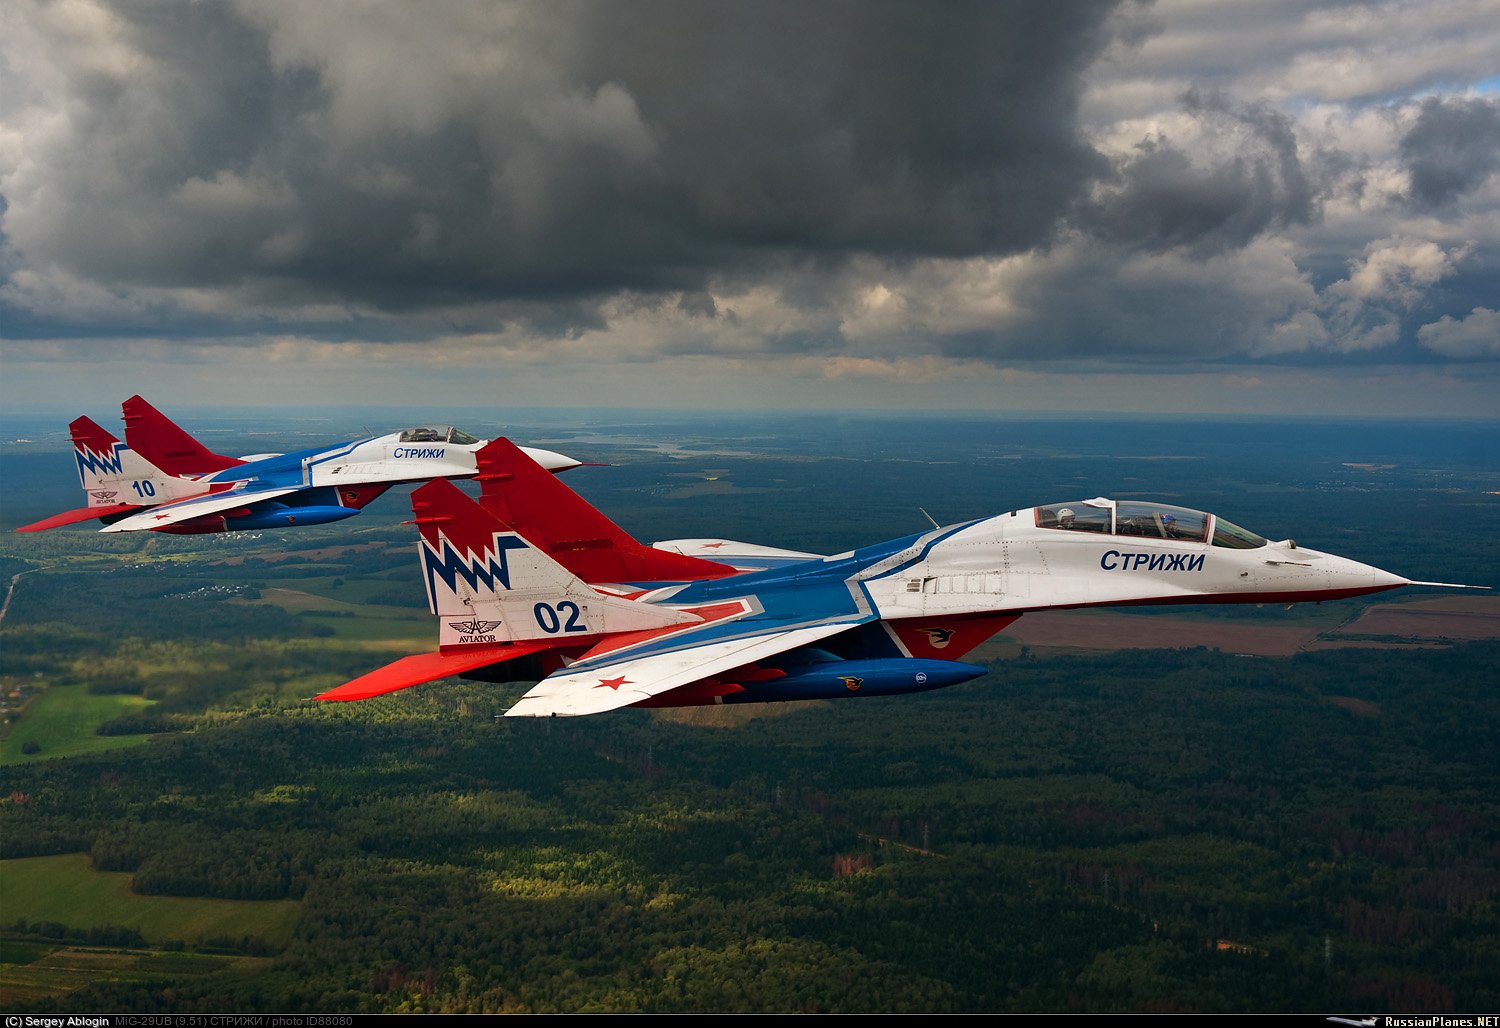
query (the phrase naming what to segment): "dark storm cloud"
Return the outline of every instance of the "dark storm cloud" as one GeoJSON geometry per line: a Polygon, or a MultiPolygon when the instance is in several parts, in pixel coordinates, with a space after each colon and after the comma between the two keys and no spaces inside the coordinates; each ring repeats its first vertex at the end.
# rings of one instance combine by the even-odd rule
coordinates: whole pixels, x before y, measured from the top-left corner
{"type": "Polygon", "coordinates": [[[917,5],[906,3],[703,5],[692,1],[641,17],[633,5],[604,4],[586,38],[591,46],[584,62],[598,80],[627,83],[649,123],[659,128],[665,165],[675,171],[695,224],[734,244],[930,255],[1016,252],[1045,238],[1059,213],[1101,162],[1073,126],[1079,74],[1105,40],[1100,24],[1111,3],[1050,4],[1044,15],[1009,4],[917,5]]]}
{"type": "Polygon", "coordinates": [[[138,57],[107,67],[79,56],[51,104],[69,116],[28,154],[41,170],[12,182],[5,237],[26,262],[102,286],[237,288],[269,306],[347,301],[397,311],[492,300],[601,296],[624,290],[699,292],[712,275],[809,256],[836,262],[858,252],[900,257],[1017,253],[1043,242],[1104,162],[1074,125],[1081,72],[1106,42],[1111,0],[1076,0],[1039,7],[1005,4],[600,2],[596,3],[323,5],[119,4],[113,33],[138,57]]]}
{"type": "Polygon", "coordinates": [[[1080,226],[1109,241],[1154,252],[1183,246],[1207,254],[1241,247],[1271,228],[1310,221],[1316,213],[1316,192],[1300,160],[1290,118],[1262,104],[1234,106],[1218,96],[1205,97],[1190,91],[1182,97],[1182,109],[1194,119],[1204,134],[1220,138],[1228,145],[1185,148],[1162,136],[1143,138],[1132,154],[1120,161],[1113,177],[1100,196],[1082,205],[1076,218],[1080,226]]]}
{"type": "Polygon", "coordinates": [[[1410,173],[1412,199],[1417,205],[1430,208],[1445,205],[1477,186],[1500,167],[1500,102],[1481,98],[1466,99],[1429,97],[1423,102],[1416,122],[1400,141],[1401,156],[1410,173]]]}

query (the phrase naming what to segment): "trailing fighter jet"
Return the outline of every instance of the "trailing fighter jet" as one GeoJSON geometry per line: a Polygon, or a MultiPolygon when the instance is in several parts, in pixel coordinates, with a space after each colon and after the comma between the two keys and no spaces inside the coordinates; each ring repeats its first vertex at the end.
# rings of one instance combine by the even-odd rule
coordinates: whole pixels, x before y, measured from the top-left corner
{"type": "MultiPolygon", "coordinates": [[[[157,531],[179,534],[197,534],[321,524],[353,516],[395,484],[475,475],[475,454],[486,442],[449,426],[429,426],[285,454],[259,454],[238,458],[214,453],[137,395],[122,404],[127,436],[124,444],[86,416],[69,424],[75,457],[88,504],[17,529],[22,532],[39,531],[99,518],[105,525],[103,532],[157,531]]],[[[544,469],[555,472],[579,466],[581,462],[549,450],[527,449],[527,453],[544,469]]]]}
{"type": "Polygon", "coordinates": [[[1148,501],[1098,498],[1024,508],[827,557],[719,539],[676,540],[645,547],[511,445],[499,438],[476,455],[482,498],[477,504],[448,482],[431,482],[411,494],[421,567],[431,610],[440,619],[439,651],[409,656],[320,695],[319,700],[361,700],[453,675],[488,681],[538,680],[507,716],[589,715],[627,706],[680,706],[893,694],[933,690],[984,674],[985,668],[957,660],[1028,611],[1132,604],[1292,602],[1343,598],[1411,585],[1428,585],[1288,541],[1272,542],[1209,513],[1148,501]]]}

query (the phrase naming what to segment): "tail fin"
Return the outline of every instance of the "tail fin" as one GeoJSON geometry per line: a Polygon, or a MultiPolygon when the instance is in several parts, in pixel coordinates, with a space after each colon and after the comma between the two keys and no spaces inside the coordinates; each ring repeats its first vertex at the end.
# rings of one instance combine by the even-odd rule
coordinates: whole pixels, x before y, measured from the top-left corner
{"type": "Polygon", "coordinates": [[[69,424],[81,484],[86,494],[86,505],[19,528],[18,532],[37,532],[100,518],[110,523],[131,512],[201,491],[193,482],[167,475],[140,456],[88,417],[82,416],[69,424]]]}
{"type": "Polygon", "coordinates": [[[119,472],[122,466],[119,441],[88,417],[79,417],[69,425],[81,482],[86,494],[86,503],[84,507],[60,513],[15,529],[19,532],[35,532],[128,513],[140,509],[140,505],[123,499],[119,488],[104,477],[119,472]]]}
{"type": "Polygon", "coordinates": [[[192,482],[166,473],[87,417],[80,417],[69,425],[82,486],[87,493],[89,507],[112,507],[124,504],[150,506],[202,492],[202,488],[192,482]]]}
{"type": "Polygon", "coordinates": [[[440,620],[441,649],[529,640],[568,640],[619,632],[647,630],[700,621],[696,615],[599,593],[472,500],[447,480],[434,480],[412,493],[414,520],[420,531],[419,552],[430,609],[440,620]]]}
{"type": "Polygon", "coordinates": [[[94,507],[112,506],[129,500],[120,496],[118,489],[111,490],[110,486],[123,475],[120,441],[87,416],[81,416],[70,423],[69,427],[81,484],[87,495],[87,506],[94,507]]]}
{"type": "Polygon", "coordinates": [[[122,416],[126,424],[125,432],[127,445],[171,475],[204,475],[246,463],[236,458],[213,453],[139,395],[135,395],[122,403],[122,416]]]}
{"type": "Polygon", "coordinates": [[[500,437],[477,451],[477,478],[482,487],[481,505],[512,531],[520,534],[578,577],[590,583],[685,581],[720,578],[740,573],[728,565],[644,546],[506,439],[500,437]]]}

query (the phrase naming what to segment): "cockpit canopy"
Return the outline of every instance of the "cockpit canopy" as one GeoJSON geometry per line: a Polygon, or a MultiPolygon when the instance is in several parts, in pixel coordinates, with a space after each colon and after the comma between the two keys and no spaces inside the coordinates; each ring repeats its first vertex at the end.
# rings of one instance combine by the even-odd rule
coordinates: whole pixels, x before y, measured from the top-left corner
{"type": "Polygon", "coordinates": [[[1226,548],[1249,549],[1267,545],[1266,539],[1215,516],[1196,510],[1150,501],[1132,500],[1116,501],[1099,498],[1038,506],[1035,510],[1036,527],[1070,531],[1164,539],[1201,543],[1211,539],[1212,545],[1226,548]]]}
{"type": "Polygon", "coordinates": [[[438,443],[445,442],[460,445],[473,445],[481,440],[451,426],[422,426],[408,429],[400,432],[399,441],[405,443],[438,443]]]}

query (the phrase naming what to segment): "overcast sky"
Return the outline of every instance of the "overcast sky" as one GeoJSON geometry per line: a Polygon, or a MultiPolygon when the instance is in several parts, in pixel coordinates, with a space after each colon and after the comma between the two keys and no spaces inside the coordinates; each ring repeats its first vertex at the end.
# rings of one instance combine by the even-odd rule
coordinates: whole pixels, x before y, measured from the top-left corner
{"type": "Polygon", "coordinates": [[[1062,0],[1022,3],[650,0],[582,2],[131,2],[6,0],[0,17],[0,400],[102,413],[137,391],[169,411],[177,404],[341,403],[1239,412],[1500,416],[1500,0],[1345,3],[1062,0]]]}

